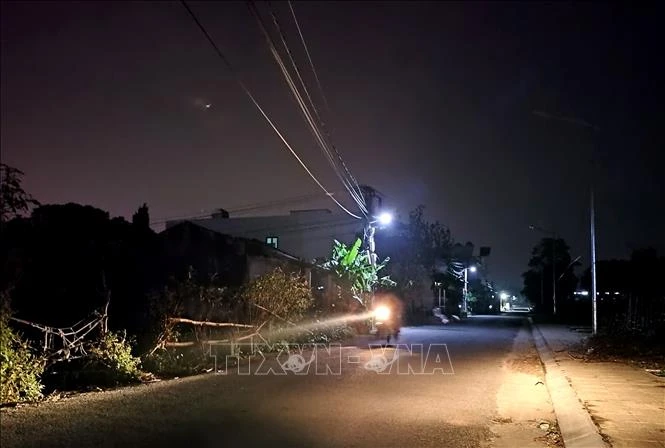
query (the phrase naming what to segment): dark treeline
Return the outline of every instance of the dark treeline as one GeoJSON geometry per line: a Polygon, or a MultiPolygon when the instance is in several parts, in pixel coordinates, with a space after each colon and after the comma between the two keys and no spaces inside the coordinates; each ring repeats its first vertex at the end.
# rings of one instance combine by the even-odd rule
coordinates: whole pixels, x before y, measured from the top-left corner
{"type": "Polygon", "coordinates": [[[2,289],[10,293],[12,309],[16,317],[53,326],[69,326],[103,307],[110,293],[109,324],[111,328],[126,329],[135,334],[140,331],[146,311],[146,299],[149,292],[165,282],[169,274],[162,269],[159,238],[150,228],[147,206],[140,207],[131,223],[122,218],[111,218],[107,212],[93,207],[70,203],[62,205],[43,205],[34,209],[29,217],[17,217],[3,224],[0,252],[2,263],[2,289]]]}

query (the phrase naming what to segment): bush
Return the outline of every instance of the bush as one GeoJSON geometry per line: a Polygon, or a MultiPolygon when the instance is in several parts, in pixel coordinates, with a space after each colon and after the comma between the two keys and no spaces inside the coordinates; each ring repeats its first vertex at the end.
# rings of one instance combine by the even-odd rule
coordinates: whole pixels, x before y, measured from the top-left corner
{"type": "Polygon", "coordinates": [[[131,345],[126,339],[126,335],[122,334],[122,339],[118,333],[109,332],[101,338],[102,339],[89,350],[90,359],[90,365],[108,371],[112,381],[119,383],[129,383],[137,381],[140,377],[140,359],[132,355],[132,349],[131,345]]]}
{"type": "Polygon", "coordinates": [[[14,403],[39,400],[42,396],[42,386],[40,378],[44,370],[45,363],[42,358],[33,354],[30,346],[8,326],[9,314],[0,311],[0,403],[14,403]]]}
{"type": "Polygon", "coordinates": [[[263,336],[266,340],[272,344],[326,344],[343,341],[354,336],[355,332],[351,327],[345,324],[339,324],[337,325],[323,325],[312,328],[309,330],[299,330],[298,328],[284,327],[273,331],[263,336]]]}
{"type": "Polygon", "coordinates": [[[306,343],[327,343],[340,342],[348,339],[354,336],[355,333],[351,327],[347,325],[329,325],[312,330],[312,333],[308,333],[303,335],[298,339],[306,343]]]}
{"type": "Polygon", "coordinates": [[[159,377],[167,378],[172,377],[183,377],[200,373],[210,366],[213,362],[212,358],[204,355],[200,347],[196,347],[182,350],[168,349],[158,350],[143,357],[143,366],[145,370],[159,377]]]}
{"type": "Polygon", "coordinates": [[[305,312],[312,307],[314,302],[311,290],[305,279],[298,275],[285,272],[281,268],[276,269],[251,281],[241,292],[241,298],[249,307],[250,321],[255,323],[275,319],[275,316],[292,321],[300,320],[305,312]],[[261,308],[268,309],[269,313],[261,308]]]}
{"type": "Polygon", "coordinates": [[[124,335],[109,332],[87,348],[87,356],[69,361],[62,361],[55,364],[49,369],[49,374],[45,379],[50,389],[57,389],[66,390],[95,387],[112,387],[130,384],[138,382],[141,376],[140,359],[133,356],[131,344],[127,341],[124,335]]]}

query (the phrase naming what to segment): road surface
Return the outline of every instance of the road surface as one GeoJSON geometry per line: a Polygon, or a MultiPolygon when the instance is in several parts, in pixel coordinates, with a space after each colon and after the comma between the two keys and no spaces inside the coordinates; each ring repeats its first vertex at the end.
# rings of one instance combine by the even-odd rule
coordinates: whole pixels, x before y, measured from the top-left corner
{"type": "MultiPolygon", "coordinates": [[[[517,425],[516,419],[502,417],[506,403],[512,399],[514,386],[506,393],[505,385],[512,377],[506,373],[506,360],[511,357],[517,334],[529,334],[523,317],[474,317],[465,322],[441,326],[414,327],[402,330],[399,348],[375,349],[347,347],[329,353],[317,352],[315,361],[303,375],[285,372],[275,360],[249,366],[240,374],[235,370],[105,392],[86,394],[57,402],[2,410],[0,444],[4,448],[16,447],[81,446],[95,447],[112,446],[255,447],[464,447],[515,446],[520,437],[533,441],[529,432],[518,434],[518,427],[497,432],[502,423],[517,425]],[[403,349],[407,346],[415,349],[411,354],[403,349]],[[398,361],[386,367],[386,361],[398,361]],[[418,344],[423,346],[421,358],[418,344]]],[[[545,408],[542,417],[551,417],[545,408]]],[[[303,360],[312,359],[306,351],[303,360]]],[[[548,446],[541,442],[531,446],[548,446]]]]}

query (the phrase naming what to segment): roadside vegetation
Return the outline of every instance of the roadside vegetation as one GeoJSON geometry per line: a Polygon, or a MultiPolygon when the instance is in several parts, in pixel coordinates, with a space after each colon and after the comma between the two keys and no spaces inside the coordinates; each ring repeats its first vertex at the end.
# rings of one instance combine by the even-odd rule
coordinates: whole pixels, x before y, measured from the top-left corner
{"type": "MultiPolygon", "coordinates": [[[[1,175],[0,227],[4,238],[0,239],[0,292],[13,309],[5,308],[0,319],[1,403],[36,401],[53,392],[91,390],[208,372],[214,367],[210,344],[231,344],[235,355],[250,356],[244,343],[252,338],[262,338],[274,351],[284,344],[334,343],[368,330],[365,322],[346,323],[337,316],[366,312],[373,290],[388,291],[404,300],[409,323],[423,322],[432,312],[432,281],[442,282],[448,290],[447,306],[454,311],[461,300],[459,271],[440,271],[440,266],[458,266],[443,261],[472,252],[473,244],[455,245],[445,225],[426,222],[422,205],[410,214],[406,223],[395,222],[390,243],[380,242],[385,259],[373,267],[359,238],[348,243],[335,242],[328,257],[315,267],[333,275],[333,294],[323,302],[306,279],[303,267],[280,265],[238,287],[242,273],[233,271],[206,277],[171,260],[166,264],[164,241],[151,229],[148,207],[143,203],[129,221],[94,207],[77,204],[41,204],[22,188],[22,171],[0,163],[1,175]]],[[[471,280],[468,285],[473,294],[486,286],[471,280]]]]}

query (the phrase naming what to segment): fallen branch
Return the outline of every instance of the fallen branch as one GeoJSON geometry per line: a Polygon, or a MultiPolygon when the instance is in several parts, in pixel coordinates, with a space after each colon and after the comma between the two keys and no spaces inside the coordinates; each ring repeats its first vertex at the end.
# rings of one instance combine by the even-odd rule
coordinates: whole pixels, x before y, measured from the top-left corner
{"type": "Polygon", "coordinates": [[[189,342],[165,342],[161,344],[154,348],[151,354],[155,351],[160,348],[168,348],[189,347],[197,345],[210,344],[233,343],[245,340],[250,339],[259,335],[261,328],[268,322],[263,322],[256,330],[250,334],[245,335],[238,338],[234,338],[219,340],[187,341],[189,342]]]}
{"type": "Polygon", "coordinates": [[[298,325],[282,317],[262,306],[255,303],[252,303],[252,305],[264,311],[265,311],[275,317],[293,326],[297,326],[298,325]]]}
{"type": "Polygon", "coordinates": [[[220,323],[204,321],[196,321],[191,319],[174,317],[168,318],[169,322],[176,323],[185,323],[197,326],[223,327],[249,328],[255,328],[254,325],[241,324],[231,323],[220,323]]]}

